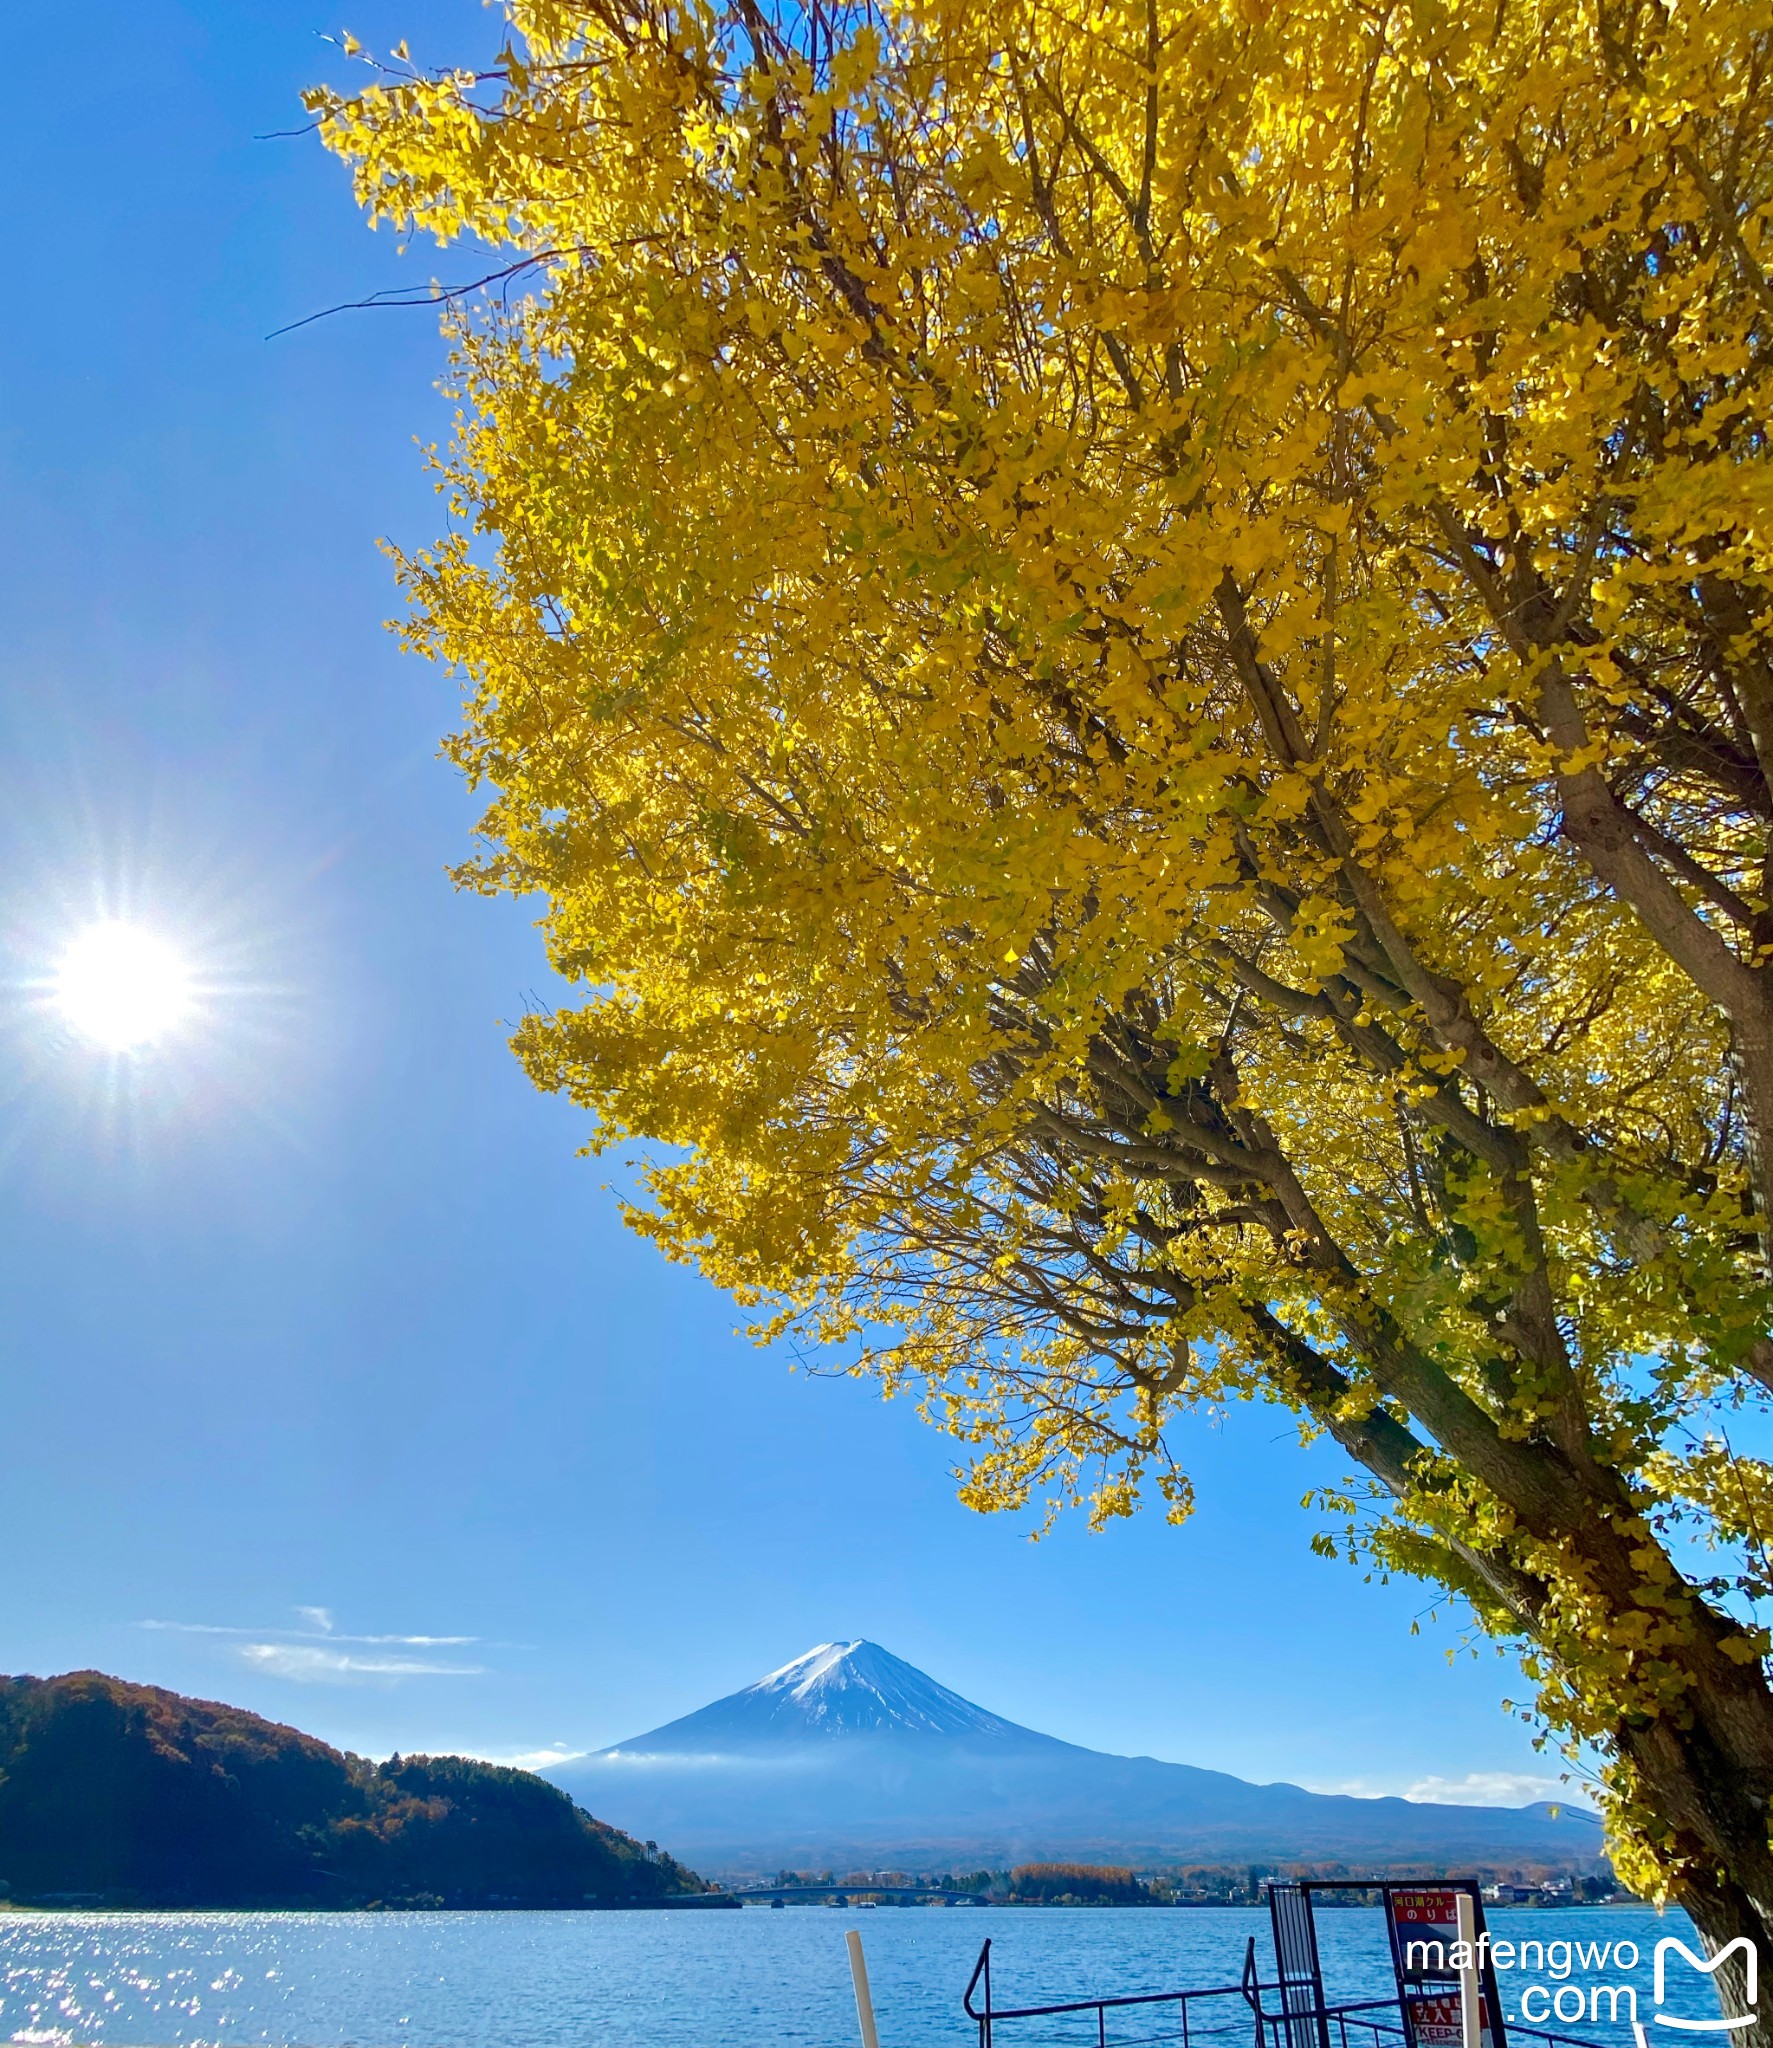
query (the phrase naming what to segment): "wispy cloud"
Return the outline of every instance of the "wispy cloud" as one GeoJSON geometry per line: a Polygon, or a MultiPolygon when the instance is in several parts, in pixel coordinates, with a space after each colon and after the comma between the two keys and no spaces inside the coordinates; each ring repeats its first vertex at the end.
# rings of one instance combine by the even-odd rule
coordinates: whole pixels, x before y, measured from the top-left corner
{"type": "MultiPolygon", "coordinates": [[[[474,1644],[482,1639],[469,1635],[387,1634],[341,1634],[332,1629],[283,1629],[270,1624],[253,1627],[146,1619],[137,1625],[145,1630],[242,1638],[274,1637],[294,1641],[319,1641],[370,1646],[388,1646],[422,1648],[460,1647],[474,1644]]],[[[300,1613],[311,1614],[325,1610],[297,1609],[300,1613]]]]}
{"type": "Polygon", "coordinates": [[[482,1675],[484,1665],[390,1653],[463,1648],[480,1640],[472,1636],[405,1633],[340,1633],[330,1608],[305,1604],[293,1610],[306,1627],[237,1625],[148,1619],[138,1624],[143,1629],[230,1640],[238,1660],[261,1673],[299,1682],[387,1684],[418,1677],[482,1675]]]}
{"type": "Polygon", "coordinates": [[[486,1753],[475,1751],[482,1761],[530,1771],[540,1771],[555,1766],[579,1760],[589,1753],[559,1744],[554,1744],[545,1748],[515,1753],[486,1753]]]}
{"type": "Polygon", "coordinates": [[[241,1645],[238,1654],[243,1661],[266,1674],[299,1682],[340,1683],[381,1680],[388,1681],[421,1676],[480,1676],[486,1667],[476,1664],[457,1664],[395,1656],[366,1656],[294,1642],[249,1642],[241,1645]]]}
{"type": "Polygon", "coordinates": [[[1512,1808],[1546,1800],[1582,1809],[1590,1805],[1588,1795],[1580,1785],[1571,1786],[1561,1776],[1501,1771],[1475,1771],[1456,1778],[1433,1774],[1405,1783],[1364,1778],[1315,1783],[1308,1788],[1318,1792],[1368,1798],[1400,1797],[1411,1802],[1512,1808]]]}

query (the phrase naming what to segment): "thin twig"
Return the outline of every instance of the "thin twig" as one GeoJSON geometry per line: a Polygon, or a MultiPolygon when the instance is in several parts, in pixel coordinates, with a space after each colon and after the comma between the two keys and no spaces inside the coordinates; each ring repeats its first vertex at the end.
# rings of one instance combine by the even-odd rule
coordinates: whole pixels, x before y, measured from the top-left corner
{"type": "Polygon", "coordinates": [[[401,287],[377,292],[362,300],[341,303],[318,311],[271,331],[264,339],[274,339],[344,311],[402,309],[434,304],[447,304],[559,257],[583,253],[582,249],[547,249],[469,282],[455,286],[401,287]]]}

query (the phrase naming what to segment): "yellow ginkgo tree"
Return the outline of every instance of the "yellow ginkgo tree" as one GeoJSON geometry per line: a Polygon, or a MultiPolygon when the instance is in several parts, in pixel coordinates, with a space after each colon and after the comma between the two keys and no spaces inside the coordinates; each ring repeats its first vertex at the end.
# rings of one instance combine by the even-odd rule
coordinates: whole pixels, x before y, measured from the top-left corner
{"type": "Polygon", "coordinates": [[[1751,0],[904,0],[904,5],[695,0],[514,0],[509,44],[483,73],[419,74],[400,59],[313,105],[375,220],[462,243],[497,283],[449,307],[459,434],[440,464],[451,537],[403,563],[412,642],[466,679],[455,760],[489,799],[474,887],[542,895],[552,959],[580,996],[517,1033],[528,1072],[594,1113],[594,1143],[656,1147],[636,1227],[757,1309],[919,1397],[968,1448],[963,1492],[975,1506],[1190,1504],[1163,1433],[1178,1410],[1245,1397],[1285,1401],[1359,1467],[1321,1538],[1451,1587],[1523,1652],[1558,1738],[1601,1751],[1614,1852],[1632,1883],[1685,1903],[1709,1940],[1773,1939],[1773,1702],[1756,1602],[1773,1592],[1773,1469],[1753,1456],[1773,1378],[1767,1161],[1773,1158],[1773,470],[1773,5],[1751,0]]]}

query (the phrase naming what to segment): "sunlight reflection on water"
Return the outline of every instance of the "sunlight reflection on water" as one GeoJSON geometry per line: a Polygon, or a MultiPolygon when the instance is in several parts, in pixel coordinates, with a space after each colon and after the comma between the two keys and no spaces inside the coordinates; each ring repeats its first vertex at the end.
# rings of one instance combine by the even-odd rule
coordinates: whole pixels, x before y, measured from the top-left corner
{"type": "MultiPolygon", "coordinates": [[[[0,1914],[0,2041],[33,2048],[92,2042],[126,2047],[273,2044],[273,2048],[694,2048],[851,2048],[857,2037],[843,1935],[851,1925],[864,1931],[883,2048],[969,2048],[975,2036],[959,2002],[982,1938],[991,1935],[998,2006],[1236,1982],[1251,1933],[1267,1968],[1267,1913],[1247,1910],[883,1909],[864,1913],[809,1907],[700,1913],[0,1914]]],[[[1378,1914],[1349,1911],[1319,1917],[1327,1993],[1332,1999],[1385,1996],[1390,1976],[1378,1914]]],[[[1641,1908],[1494,1914],[1497,1935],[1636,1937],[1646,1965],[1635,1974],[1647,2005],[1649,1955],[1659,1934],[1687,1929],[1641,1908]]],[[[998,2048],[1081,2048],[1096,2041],[1093,2016],[1085,2028],[1001,2029],[998,2048]]],[[[1247,2048],[1251,2026],[1239,2000],[1225,2000],[1221,2025],[1195,2037],[1201,2048],[1247,2048]]],[[[1130,2015],[1114,2039],[1149,2042],[1161,2026],[1154,2015],[1130,2015]]],[[[1629,2040],[1627,2029],[1580,2030],[1629,2040]]]]}

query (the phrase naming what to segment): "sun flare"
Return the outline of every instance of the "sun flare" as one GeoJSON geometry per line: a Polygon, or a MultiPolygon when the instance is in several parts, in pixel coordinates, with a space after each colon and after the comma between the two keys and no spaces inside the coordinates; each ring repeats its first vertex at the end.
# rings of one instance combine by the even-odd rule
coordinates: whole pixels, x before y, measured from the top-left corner
{"type": "Polygon", "coordinates": [[[65,1019],[83,1034],[116,1052],[144,1045],[179,1023],[191,1009],[193,994],[188,968],[174,949],[153,934],[117,921],[94,925],[71,943],[58,964],[54,1000],[65,1019]]]}

